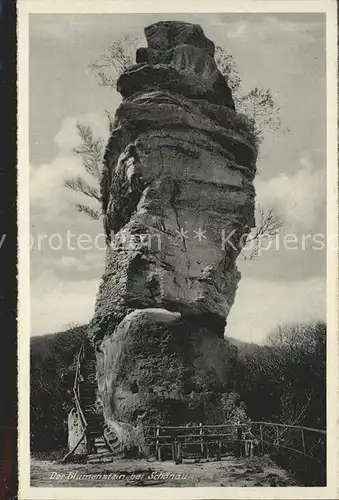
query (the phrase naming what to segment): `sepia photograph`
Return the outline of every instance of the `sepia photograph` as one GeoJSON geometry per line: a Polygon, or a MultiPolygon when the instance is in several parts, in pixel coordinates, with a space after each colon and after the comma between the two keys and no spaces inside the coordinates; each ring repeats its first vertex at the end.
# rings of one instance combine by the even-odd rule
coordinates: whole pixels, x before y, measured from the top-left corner
{"type": "Polygon", "coordinates": [[[19,27],[19,239],[19,279],[21,295],[19,302],[20,436],[21,484],[31,492],[22,498],[78,498],[79,487],[90,498],[116,497],[118,491],[141,490],[132,498],[148,498],[156,491],[164,498],[174,498],[193,488],[192,499],[212,487],[218,492],[201,498],[231,498],[236,490],[241,498],[272,498],[271,486],[277,498],[324,498],[333,484],[337,454],[329,449],[336,445],[337,319],[335,292],[337,284],[337,227],[336,223],[337,169],[329,144],[328,112],[329,24],[327,8],[336,2],[315,2],[317,9],[289,11],[285,9],[229,11],[182,11],[177,3],[157,12],[119,11],[107,11],[28,9],[30,1],[23,1],[19,27]]]}

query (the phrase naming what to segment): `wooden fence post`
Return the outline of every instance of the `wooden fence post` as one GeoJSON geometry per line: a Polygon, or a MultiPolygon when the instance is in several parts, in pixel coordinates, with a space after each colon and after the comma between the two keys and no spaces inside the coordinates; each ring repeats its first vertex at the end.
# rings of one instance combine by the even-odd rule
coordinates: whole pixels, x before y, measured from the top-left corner
{"type": "Polygon", "coordinates": [[[241,456],[242,442],[242,427],[240,426],[238,427],[237,428],[237,450],[236,454],[239,458],[241,456]]]}
{"type": "MultiPolygon", "coordinates": [[[[161,460],[161,456],[159,443],[159,439],[157,439],[156,442],[156,460],[160,461],[161,460]]],[[[160,433],[160,428],[161,427],[157,426],[156,431],[156,436],[158,437],[160,433]]]]}
{"type": "Polygon", "coordinates": [[[306,454],[305,440],[304,435],[304,429],[301,429],[302,444],[303,448],[303,453],[306,454]]]}
{"type": "Polygon", "coordinates": [[[183,460],[182,458],[182,454],[181,443],[179,440],[179,442],[175,442],[175,447],[174,445],[175,453],[175,463],[177,464],[181,464],[183,460]]]}
{"type": "Polygon", "coordinates": [[[264,453],[264,447],[263,434],[263,430],[261,422],[260,424],[260,430],[261,446],[261,451],[263,455],[264,453]]]}
{"type": "Polygon", "coordinates": [[[217,444],[217,451],[216,460],[219,461],[221,460],[221,441],[219,440],[217,444]]]}
{"type": "Polygon", "coordinates": [[[204,447],[203,436],[202,438],[203,434],[202,424],[200,421],[199,426],[199,435],[201,436],[200,438],[201,444],[200,446],[201,450],[201,454],[203,458],[204,455],[204,447]]]}

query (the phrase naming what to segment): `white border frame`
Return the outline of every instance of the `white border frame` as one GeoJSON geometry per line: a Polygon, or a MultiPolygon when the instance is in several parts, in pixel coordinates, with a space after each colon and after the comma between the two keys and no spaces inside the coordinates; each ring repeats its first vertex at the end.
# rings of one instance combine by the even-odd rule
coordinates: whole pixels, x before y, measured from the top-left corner
{"type": "Polygon", "coordinates": [[[183,2],[179,0],[124,0],[22,0],[18,4],[18,228],[19,234],[18,259],[19,279],[18,322],[19,332],[18,345],[19,435],[18,439],[19,457],[19,498],[24,500],[51,499],[104,499],[112,497],[122,499],[173,499],[230,499],[235,498],[290,499],[339,498],[338,485],[338,388],[338,173],[337,130],[337,6],[335,0],[246,0],[187,0],[183,2]],[[30,320],[29,245],[29,114],[28,80],[29,74],[29,39],[28,18],[30,13],[163,13],[189,13],[238,12],[253,13],[257,12],[276,13],[326,13],[327,45],[327,231],[328,238],[327,253],[327,323],[328,327],[327,356],[327,461],[328,467],[326,487],[256,487],[252,488],[242,487],[159,488],[135,487],[90,488],[74,487],[30,487],[29,427],[29,391],[30,320]]]}

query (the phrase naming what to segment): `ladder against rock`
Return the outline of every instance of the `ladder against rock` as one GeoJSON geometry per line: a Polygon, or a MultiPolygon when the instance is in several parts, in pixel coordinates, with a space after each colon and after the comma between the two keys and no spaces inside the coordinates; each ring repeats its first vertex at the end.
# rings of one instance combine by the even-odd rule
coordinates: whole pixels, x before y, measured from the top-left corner
{"type": "Polygon", "coordinates": [[[63,458],[63,462],[67,461],[74,455],[87,455],[87,461],[90,463],[101,463],[110,462],[118,458],[122,458],[123,452],[120,441],[115,432],[111,430],[104,420],[102,410],[97,404],[97,395],[96,370],[94,352],[92,346],[84,342],[78,354],[76,370],[73,390],[75,406],[70,412],[69,425],[69,433],[77,431],[76,439],[69,439],[69,443],[72,443],[71,448],[67,455],[63,458]],[[70,421],[72,424],[72,429],[70,429],[70,421]]]}

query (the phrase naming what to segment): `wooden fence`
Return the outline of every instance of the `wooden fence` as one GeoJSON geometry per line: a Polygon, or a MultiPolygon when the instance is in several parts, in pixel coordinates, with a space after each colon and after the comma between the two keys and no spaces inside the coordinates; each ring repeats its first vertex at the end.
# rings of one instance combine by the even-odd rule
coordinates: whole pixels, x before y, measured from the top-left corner
{"type": "Polygon", "coordinates": [[[272,451],[272,448],[276,450],[286,450],[303,456],[316,462],[325,463],[326,459],[326,431],[302,426],[284,424],[268,422],[252,422],[251,427],[252,433],[260,439],[260,447],[262,453],[272,451]]]}
{"type": "Polygon", "coordinates": [[[219,461],[223,454],[232,453],[238,456],[252,456],[256,454],[271,453],[273,448],[278,451],[282,449],[305,456],[307,458],[320,463],[324,463],[326,458],[326,431],[306,427],[267,422],[250,422],[242,424],[209,425],[177,426],[153,426],[147,427],[147,435],[146,439],[150,448],[150,453],[160,460],[172,458],[173,462],[180,463],[184,457],[193,457],[208,458],[213,456],[219,461]]]}
{"type": "Polygon", "coordinates": [[[190,426],[164,426],[148,427],[146,440],[149,445],[151,454],[155,455],[158,461],[171,457],[176,463],[180,463],[184,457],[191,456],[203,457],[207,459],[214,455],[219,461],[222,455],[226,450],[230,450],[238,456],[244,453],[250,454],[253,452],[248,445],[250,440],[250,426],[247,424],[231,425],[206,425],[201,424],[190,426]]]}

